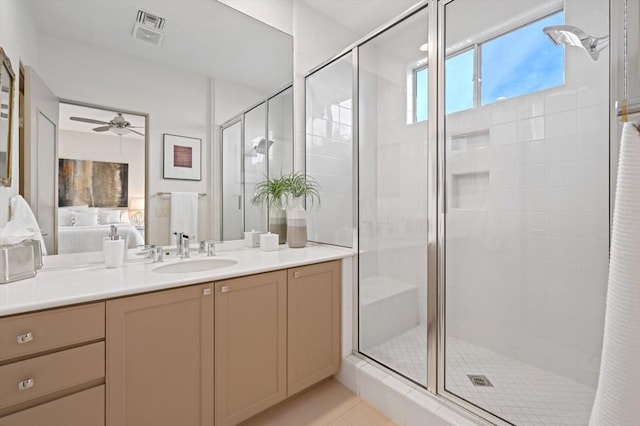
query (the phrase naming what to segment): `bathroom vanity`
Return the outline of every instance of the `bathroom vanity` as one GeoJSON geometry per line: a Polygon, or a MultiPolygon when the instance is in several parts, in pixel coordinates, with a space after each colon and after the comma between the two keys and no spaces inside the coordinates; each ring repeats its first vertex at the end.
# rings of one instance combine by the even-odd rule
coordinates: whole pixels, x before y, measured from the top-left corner
{"type": "Polygon", "coordinates": [[[119,269],[109,270],[101,266],[45,271],[32,279],[0,287],[0,426],[77,425],[235,425],[336,373],[340,363],[341,259],[352,255],[348,250],[316,245],[302,249],[263,253],[256,249],[246,249],[225,253],[222,257],[236,260],[237,264],[216,270],[174,274],[153,271],[158,265],[146,262],[130,263],[119,269]]]}

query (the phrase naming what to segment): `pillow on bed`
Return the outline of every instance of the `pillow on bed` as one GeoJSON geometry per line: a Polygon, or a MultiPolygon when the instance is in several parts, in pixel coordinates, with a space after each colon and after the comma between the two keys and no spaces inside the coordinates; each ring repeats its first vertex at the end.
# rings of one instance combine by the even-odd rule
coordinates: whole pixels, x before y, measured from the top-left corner
{"type": "Polygon", "coordinates": [[[75,221],[75,226],[94,226],[98,225],[98,215],[97,211],[95,212],[76,212],[73,214],[75,221]]]}
{"type": "Polygon", "coordinates": [[[120,219],[121,223],[130,223],[130,219],[129,212],[128,210],[121,210],[121,212],[120,219]]]}
{"type": "Polygon", "coordinates": [[[99,224],[104,225],[118,223],[121,221],[121,210],[115,209],[116,210],[103,209],[99,209],[98,212],[98,218],[99,224]]]}
{"type": "Polygon", "coordinates": [[[70,208],[65,208],[63,207],[58,209],[58,226],[73,226],[73,210],[70,208]]]}

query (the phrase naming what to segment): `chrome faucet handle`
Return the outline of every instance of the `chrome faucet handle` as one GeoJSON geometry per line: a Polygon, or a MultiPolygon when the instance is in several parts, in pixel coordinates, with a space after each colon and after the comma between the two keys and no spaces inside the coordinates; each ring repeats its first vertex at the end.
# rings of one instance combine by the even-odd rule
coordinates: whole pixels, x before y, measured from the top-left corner
{"type": "Polygon", "coordinates": [[[198,253],[205,253],[207,252],[207,248],[208,240],[200,240],[199,243],[199,248],[198,253]]]}
{"type": "Polygon", "coordinates": [[[143,245],[138,245],[137,248],[140,248],[142,252],[146,252],[147,254],[147,258],[153,258],[154,256],[154,252],[156,249],[156,245],[154,244],[147,244],[143,245]]]}
{"type": "Polygon", "coordinates": [[[215,248],[215,244],[220,243],[222,243],[222,241],[207,240],[206,242],[205,240],[206,246],[206,252],[208,257],[216,256],[215,248]]]}
{"type": "Polygon", "coordinates": [[[157,247],[153,250],[155,251],[152,251],[153,263],[158,263],[163,262],[163,248],[161,247],[157,247]]]}

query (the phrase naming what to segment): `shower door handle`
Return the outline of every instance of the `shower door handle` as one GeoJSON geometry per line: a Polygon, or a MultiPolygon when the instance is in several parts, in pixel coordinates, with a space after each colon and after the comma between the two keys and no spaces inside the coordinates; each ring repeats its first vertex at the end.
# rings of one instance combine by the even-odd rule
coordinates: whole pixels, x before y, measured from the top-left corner
{"type": "Polygon", "coordinates": [[[241,210],[242,208],[242,195],[238,195],[238,209],[241,210]]]}

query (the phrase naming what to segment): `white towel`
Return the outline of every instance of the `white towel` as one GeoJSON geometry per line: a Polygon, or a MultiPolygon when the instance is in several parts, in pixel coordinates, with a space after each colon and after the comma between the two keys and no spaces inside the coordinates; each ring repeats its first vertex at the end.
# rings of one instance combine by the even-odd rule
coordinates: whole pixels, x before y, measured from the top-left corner
{"type": "Polygon", "coordinates": [[[198,225],[198,193],[192,192],[171,192],[171,199],[170,226],[170,241],[174,241],[174,232],[180,232],[188,236],[192,242],[197,241],[198,225]]]}
{"type": "Polygon", "coordinates": [[[593,426],[628,425],[637,425],[640,417],[640,309],[640,135],[631,123],[625,123],[622,135],[614,210],[607,300],[602,358],[597,392],[589,424],[593,426]]]}
{"type": "Polygon", "coordinates": [[[47,252],[44,240],[36,218],[30,206],[22,196],[16,195],[11,200],[11,221],[19,224],[20,228],[33,234],[30,238],[40,241],[42,255],[46,255],[47,252]]]}

